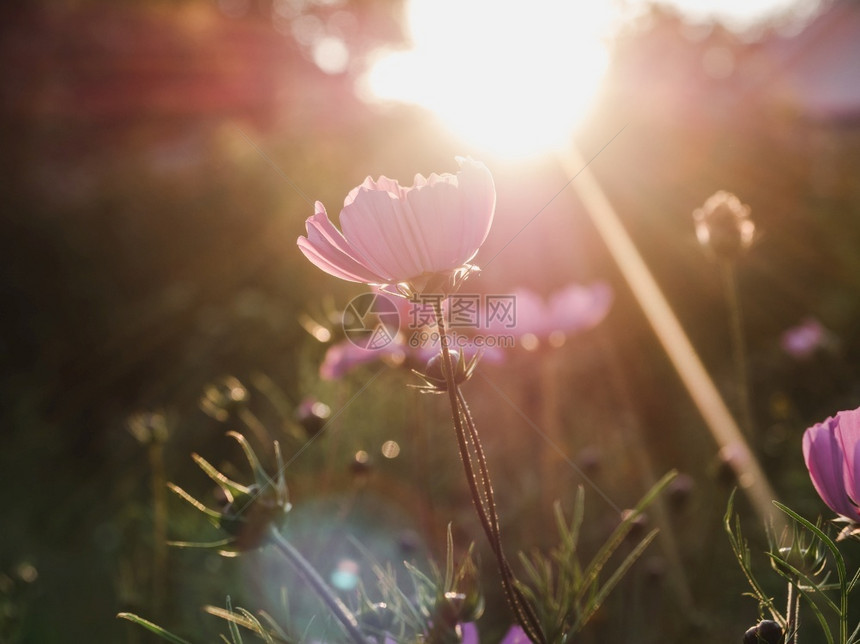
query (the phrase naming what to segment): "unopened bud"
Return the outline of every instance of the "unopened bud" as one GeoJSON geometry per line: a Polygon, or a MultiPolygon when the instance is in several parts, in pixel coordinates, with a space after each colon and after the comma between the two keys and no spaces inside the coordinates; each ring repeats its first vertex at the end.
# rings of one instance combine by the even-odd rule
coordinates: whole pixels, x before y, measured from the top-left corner
{"type": "Polygon", "coordinates": [[[747,630],[743,639],[743,644],[783,644],[784,640],[782,629],[777,622],[770,620],[764,620],[755,626],[747,630]]]}
{"type": "Polygon", "coordinates": [[[719,259],[736,259],[752,245],[755,234],[755,225],[749,217],[750,208],[742,203],[734,194],[724,191],[718,191],[706,201],[702,207],[695,210],[693,215],[697,237],[700,243],[719,259]]]}

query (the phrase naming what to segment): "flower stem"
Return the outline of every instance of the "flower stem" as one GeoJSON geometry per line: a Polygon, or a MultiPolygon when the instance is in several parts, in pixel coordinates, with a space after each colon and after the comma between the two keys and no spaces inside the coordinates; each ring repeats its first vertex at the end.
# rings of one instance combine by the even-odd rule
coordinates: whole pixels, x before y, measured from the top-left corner
{"type": "Polygon", "coordinates": [[[491,481],[485,455],[472,417],[465,400],[455,380],[453,363],[448,346],[448,339],[440,300],[434,306],[441,347],[443,367],[452,415],[461,458],[475,508],[485,534],[496,557],[505,596],[518,621],[531,641],[541,644],[546,642],[534,611],[517,586],[515,577],[502,549],[499,524],[491,481]],[[475,462],[480,476],[476,476],[475,462]]]}
{"type": "Polygon", "coordinates": [[[730,330],[734,365],[737,402],[742,421],[743,428],[749,437],[754,437],[755,431],[751,403],[751,396],[746,353],[746,345],[743,327],[743,318],[737,276],[734,263],[725,260],[721,265],[730,319],[730,330]]]}
{"type": "Polygon", "coordinates": [[[787,609],[785,631],[785,638],[786,644],[797,644],[797,633],[799,625],[798,619],[799,615],[799,602],[800,596],[796,589],[793,581],[789,581],[787,591],[787,609]]]}
{"type": "Polygon", "coordinates": [[[162,439],[153,435],[148,448],[149,463],[151,471],[151,483],[153,507],[153,570],[152,574],[153,592],[153,614],[158,618],[163,617],[164,603],[166,594],[167,560],[167,495],[168,489],[164,464],[164,444],[162,439]]]}
{"type": "Polygon", "coordinates": [[[367,644],[368,640],[362,635],[356,618],[343,602],[334,594],[317,572],[295,547],[284,538],[276,528],[270,527],[270,541],[286,558],[313,589],[320,599],[324,602],[341,624],[352,642],[356,644],[367,644]]]}

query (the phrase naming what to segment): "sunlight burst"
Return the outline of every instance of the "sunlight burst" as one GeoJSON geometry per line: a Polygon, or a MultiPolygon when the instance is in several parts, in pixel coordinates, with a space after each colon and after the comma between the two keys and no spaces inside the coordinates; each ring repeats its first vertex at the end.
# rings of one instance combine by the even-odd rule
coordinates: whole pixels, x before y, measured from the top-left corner
{"type": "Polygon", "coordinates": [[[490,0],[410,0],[407,12],[408,27],[414,48],[407,51],[385,51],[372,65],[365,80],[368,92],[374,99],[415,103],[435,112],[457,135],[491,153],[514,158],[553,150],[568,143],[572,130],[587,112],[609,62],[605,39],[611,19],[610,3],[562,3],[555,0],[536,0],[528,5],[494,2],[490,0]]]}

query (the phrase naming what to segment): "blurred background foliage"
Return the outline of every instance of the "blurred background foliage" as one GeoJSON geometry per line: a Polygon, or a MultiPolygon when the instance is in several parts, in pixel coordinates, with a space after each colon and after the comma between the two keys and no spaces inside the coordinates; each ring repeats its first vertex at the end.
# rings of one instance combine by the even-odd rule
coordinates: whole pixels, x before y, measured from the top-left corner
{"type": "MultiPolygon", "coordinates": [[[[302,313],[320,311],[327,297],[340,307],[362,289],[324,276],[293,245],[318,198],[333,216],[346,193],[367,175],[386,174],[407,183],[413,174],[455,170],[453,156],[471,154],[489,164],[498,192],[497,222],[476,263],[493,258],[473,287],[489,294],[525,286],[546,295],[571,282],[609,281],[615,292],[614,308],[602,324],[554,350],[513,353],[504,364],[486,365],[466,390],[489,453],[510,552],[551,544],[539,439],[508,405],[507,398],[531,418],[557,421],[569,457],[590,477],[586,546],[598,543],[657,476],[674,467],[686,475],[657,520],[671,540],[659,540],[598,617],[582,641],[736,641],[757,616],[719,526],[734,481],[572,190],[556,194],[569,178],[551,156],[516,162],[487,156],[457,139],[420,108],[366,103],[353,90],[368,57],[378,46],[404,43],[399,0],[120,2],[55,0],[7,3],[0,11],[0,175],[4,234],[0,236],[0,424],[0,489],[6,490],[0,532],[0,638],[4,641],[149,641],[141,630],[113,616],[131,609],[197,641],[211,641],[222,625],[199,609],[206,603],[280,611],[280,586],[297,589],[294,579],[266,554],[233,561],[198,552],[168,550],[161,565],[151,485],[160,474],[205,498],[213,492],[189,458],[196,451],[220,467],[242,459],[224,431],[250,429],[234,408],[223,423],[198,408],[204,386],[230,374],[248,387],[247,407],[292,458],[307,440],[292,414],[309,395],[331,407],[333,422],[287,469],[295,507],[286,531],[324,573],[361,558],[345,537],[351,533],[384,560],[441,558],[449,520],[461,549],[478,539],[488,593],[487,642],[509,626],[462,478],[444,404],[406,388],[407,373],[372,365],[338,382],[322,382],[316,372],[324,350],[296,321],[302,313]],[[163,411],[168,435],[162,451],[127,430],[130,415],[163,411]],[[336,67],[315,48],[323,37],[336,37],[348,54],[336,67]],[[550,410],[543,395],[550,380],[559,392],[550,410]],[[386,440],[401,450],[391,459],[380,452],[386,440]]],[[[860,403],[860,180],[860,84],[855,69],[860,39],[860,3],[843,0],[821,4],[818,13],[790,33],[776,25],[744,37],[718,25],[693,24],[670,8],[651,8],[620,32],[600,96],[575,138],[602,183],[729,403],[734,406],[728,312],[719,269],[696,242],[691,212],[719,189],[732,191],[751,207],[758,233],[755,245],[736,265],[748,350],[757,451],[781,499],[809,518],[823,512],[803,467],[799,440],[806,426],[860,403]],[[803,360],[785,353],[779,338],[809,316],[821,321],[829,339],[803,360]]],[[[167,530],[171,538],[213,538],[171,497],[167,530]]],[[[550,483],[567,505],[583,476],[562,466],[550,483]]],[[[753,536],[758,518],[742,508],[753,536]]]]}

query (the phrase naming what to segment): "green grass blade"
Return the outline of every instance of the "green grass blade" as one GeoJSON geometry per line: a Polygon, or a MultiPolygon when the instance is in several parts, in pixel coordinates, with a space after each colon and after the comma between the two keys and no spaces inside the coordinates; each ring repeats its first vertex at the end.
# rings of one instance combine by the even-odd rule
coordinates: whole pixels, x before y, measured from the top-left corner
{"type": "Polygon", "coordinates": [[[174,644],[191,644],[187,640],[175,635],[155,624],[132,613],[123,612],[116,615],[119,618],[124,619],[143,627],[153,633],[174,644]]]}

